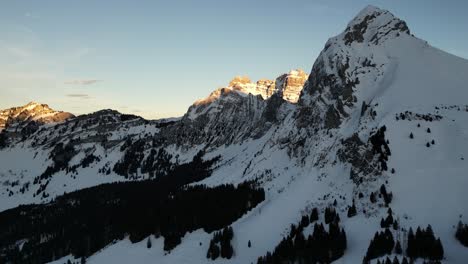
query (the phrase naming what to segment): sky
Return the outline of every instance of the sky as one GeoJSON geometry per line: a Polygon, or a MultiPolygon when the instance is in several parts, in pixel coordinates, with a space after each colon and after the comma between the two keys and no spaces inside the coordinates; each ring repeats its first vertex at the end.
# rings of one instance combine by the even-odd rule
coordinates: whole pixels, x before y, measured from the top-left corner
{"type": "Polygon", "coordinates": [[[273,79],[291,69],[302,68],[308,73],[328,38],[341,33],[348,23],[361,9],[370,4],[389,10],[398,17],[406,21],[412,33],[436,47],[461,57],[468,58],[468,0],[382,0],[378,1],[356,0],[296,0],[284,1],[244,0],[228,1],[212,0],[130,1],[117,0],[109,1],[17,0],[13,1],[3,0],[0,5],[0,109],[23,105],[31,101],[46,103],[55,109],[81,114],[109,108],[151,119],[183,115],[193,102],[208,95],[214,89],[226,86],[235,75],[248,75],[253,80],[264,78],[273,79]]]}

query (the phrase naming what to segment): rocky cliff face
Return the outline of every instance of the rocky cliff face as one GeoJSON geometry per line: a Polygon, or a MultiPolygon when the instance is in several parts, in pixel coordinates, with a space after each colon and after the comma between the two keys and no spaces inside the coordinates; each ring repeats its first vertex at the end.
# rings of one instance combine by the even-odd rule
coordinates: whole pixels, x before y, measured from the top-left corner
{"type": "MultiPolygon", "coordinates": [[[[296,103],[300,95],[302,89],[308,77],[308,76],[302,69],[295,69],[297,70],[292,70],[287,73],[281,75],[274,80],[265,79],[261,79],[256,82],[252,82],[248,76],[236,76],[231,80],[226,88],[246,94],[259,95],[265,100],[278,93],[283,99],[291,103],[296,103]]],[[[196,104],[203,101],[211,100],[216,97],[217,91],[205,99],[196,102],[196,104]]]]}
{"type": "Polygon", "coordinates": [[[288,73],[280,76],[276,79],[275,83],[275,87],[276,91],[280,92],[283,98],[284,99],[292,103],[296,103],[298,100],[301,93],[303,87],[309,75],[304,72],[304,71],[300,69],[295,69],[297,70],[292,70],[288,73]]]}

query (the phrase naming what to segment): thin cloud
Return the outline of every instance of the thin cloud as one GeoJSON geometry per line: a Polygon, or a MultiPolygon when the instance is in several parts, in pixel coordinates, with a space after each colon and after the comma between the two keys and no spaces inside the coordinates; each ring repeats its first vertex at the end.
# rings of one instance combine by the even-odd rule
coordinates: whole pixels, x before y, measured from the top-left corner
{"type": "Polygon", "coordinates": [[[83,79],[81,80],[74,80],[66,81],[65,84],[76,85],[89,85],[94,84],[98,82],[102,82],[102,80],[92,79],[83,79]]]}
{"type": "Polygon", "coordinates": [[[30,12],[26,12],[25,14],[24,12],[24,17],[30,18],[34,19],[39,18],[37,15],[30,12]]]}
{"type": "Polygon", "coordinates": [[[66,96],[68,97],[82,99],[89,99],[92,97],[87,94],[67,94],[66,96]]]}

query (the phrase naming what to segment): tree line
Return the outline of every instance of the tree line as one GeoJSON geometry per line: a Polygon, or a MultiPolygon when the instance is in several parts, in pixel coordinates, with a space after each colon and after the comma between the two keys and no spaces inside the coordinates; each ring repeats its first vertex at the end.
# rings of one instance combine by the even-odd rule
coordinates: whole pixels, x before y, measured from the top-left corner
{"type": "Polygon", "coordinates": [[[244,183],[237,186],[226,185],[210,188],[203,186],[183,187],[187,184],[201,180],[210,175],[212,166],[217,159],[205,161],[201,158],[203,154],[199,153],[192,162],[177,166],[169,175],[152,180],[106,184],[73,192],[59,197],[47,204],[35,205],[24,205],[0,213],[0,263],[40,263],[49,262],[70,254],[76,257],[87,257],[115,241],[128,237],[133,243],[143,240],[151,234],[164,237],[164,249],[169,251],[178,245],[184,235],[188,232],[201,228],[208,232],[221,229],[230,224],[266,198],[264,191],[253,186],[251,182],[244,183]],[[25,241],[20,252],[17,242],[21,240],[25,241]]]}
{"type": "Polygon", "coordinates": [[[347,247],[347,242],[345,230],[339,226],[340,219],[334,208],[329,207],[325,211],[325,221],[328,226],[328,231],[322,223],[317,223],[318,217],[318,209],[314,208],[310,216],[303,216],[297,226],[292,224],[289,235],[281,241],[271,254],[269,251],[265,256],[260,257],[257,262],[258,264],[309,263],[329,263],[342,257],[347,247]],[[303,229],[315,222],[312,234],[306,238],[303,233],[303,229]]]}

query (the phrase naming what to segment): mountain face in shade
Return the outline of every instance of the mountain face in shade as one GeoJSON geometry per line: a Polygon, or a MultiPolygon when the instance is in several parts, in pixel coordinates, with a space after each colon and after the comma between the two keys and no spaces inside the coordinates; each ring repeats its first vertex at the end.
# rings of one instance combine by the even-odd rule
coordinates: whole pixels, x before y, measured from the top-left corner
{"type": "MultiPolygon", "coordinates": [[[[126,237],[102,249],[87,259],[88,263],[208,263],[256,263],[258,258],[272,251],[291,234],[291,224],[300,223],[303,215],[311,215],[314,207],[318,209],[318,222],[330,230],[323,213],[331,206],[340,217],[340,225],[346,233],[348,248],[332,263],[363,263],[365,255],[372,255],[371,263],[384,262],[386,257],[397,257],[401,263],[407,249],[409,230],[428,226],[443,245],[444,255],[443,263],[465,263],[468,258],[468,250],[455,239],[455,225],[460,221],[468,223],[467,194],[468,107],[467,103],[468,61],[435,48],[411,34],[408,25],[388,11],[369,5],[352,19],[341,34],[329,39],[313,65],[309,75],[300,70],[293,70],[273,80],[263,79],[253,83],[248,77],[236,77],[228,85],[195,102],[181,118],[170,120],[150,120],[106,110],[65,120],[52,126],[41,125],[23,138],[15,137],[9,126],[1,135],[8,144],[0,144],[0,211],[28,203],[44,204],[65,193],[107,183],[155,179],[170,175],[174,168],[191,162],[203,153],[202,160],[218,159],[209,176],[193,184],[211,187],[252,181],[266,192],[265,200],[232,223],[234,238],[231,242],[235,253],[231,259],[208,260],[207,255],[213,235],[201,229],[185,234],[178,245],[170,252],[163,249],[164,237],[151,236],[135,243],[126,237]],[[403,253],[384,254],[375,258],[368,250],[376,232],[391,233],[394,242],[400,241],[403,253]],[[392,224],[386,232],[386,219],[391,214],[392,224]],[[151,249],[146,248],[148,239],[152,241],[151,249]]],[[[306,239],[315,232],[309,225],[302,230],[306,239]]],[[[62,263],[73,257],[63,253],[58,260],[62,263]]]]}

